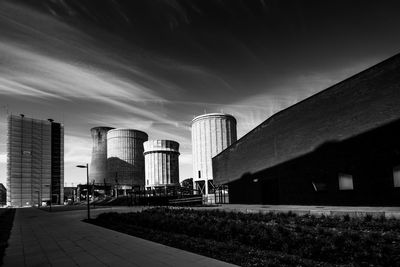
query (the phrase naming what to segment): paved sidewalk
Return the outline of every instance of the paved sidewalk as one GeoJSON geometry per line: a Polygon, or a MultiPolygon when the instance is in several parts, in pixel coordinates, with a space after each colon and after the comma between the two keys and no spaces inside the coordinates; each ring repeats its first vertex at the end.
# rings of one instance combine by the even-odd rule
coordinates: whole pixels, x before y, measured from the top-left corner
{"type": "MultiPolygon", "coordinates": [[[[199,266],[234,266],[227,263],[138,238],[79,221],[87,216],[85,210],[50,213],[33,208],[25,209],[17,209],[13,227],[4,259],[4,266],[61,266],[155,266],[188,266],[192,267],[199,266]]],[[[106,211],[126,212],[140,209],[141,208],[111,208],[93,210],[93,216],[106,211]]]]}

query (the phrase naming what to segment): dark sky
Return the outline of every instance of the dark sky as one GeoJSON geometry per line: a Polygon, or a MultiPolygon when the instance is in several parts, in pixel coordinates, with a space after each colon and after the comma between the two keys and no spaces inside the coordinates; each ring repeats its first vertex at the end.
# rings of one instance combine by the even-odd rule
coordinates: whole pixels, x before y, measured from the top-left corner
{"type": "Polygon", "coordinates": [[[90,161],[91,143],[89,129],[96,126],[128,127],[146,131],[151,139],[159,138],[177,140],[181,145],[181,180],[191,176],[190,120],[195,116],[207,112],[224,112],[233,114],[238,119],[238,132],[239,138],[274,113],[338,82],[400,51],[400,1],[372,1],[208,0],[0,0],[0,104],[1,108],[0,135],[0,182],[5,182],[5,117],[8,112],[46,119],[51,117],[65,124],[65,179],[67,183],[84,181],[84,174],[72,166],[90,161]]]}

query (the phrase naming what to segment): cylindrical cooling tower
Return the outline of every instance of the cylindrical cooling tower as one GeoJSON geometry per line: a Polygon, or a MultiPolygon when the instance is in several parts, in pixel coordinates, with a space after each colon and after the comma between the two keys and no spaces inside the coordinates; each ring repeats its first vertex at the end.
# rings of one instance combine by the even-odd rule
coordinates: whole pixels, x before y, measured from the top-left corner
{"type": "Polygon", "coordinates": [[[154,187],[172,185],[179,185],[179,163],[178,158],[180,154],[179,151],[179,143],[169,140],[150,140],[144,143],[145,171],[146,187],[154,187]]]}
{"type": "Polygon", "coordinates": [[[143,151],[144,153],[143,143],[148,140],[148,135],[144,132],[132,129],[115,129],[109,131],[107,134],[107,148],[108,178],[110,183],[114,184],[130,186],[144,186],[145,175],[144,158],[143,151]]]}
{"type": "Polygon", "coordinates": [[[91,159],[91,163],[89,169],[89,177],[91,181],[95,180],[95,183],[103,183],[107,177],[107,132],[115,128],[107,127],[95,127],[91,129],[91,134],[93,142],[92,152],[91,159]]]}
{"type": "Polygon", "coordinates": [[[198,116],[192,120],[192,146],[193,168],[193,179],[196,188],[202,191],[202,193],[208,195],[209,191],[209,182],[211,185],[213,179],[212,164],[212,158],[223,150],[237,140],[236,120],[232,115],[220,113],[211,113],[198,116]]]}

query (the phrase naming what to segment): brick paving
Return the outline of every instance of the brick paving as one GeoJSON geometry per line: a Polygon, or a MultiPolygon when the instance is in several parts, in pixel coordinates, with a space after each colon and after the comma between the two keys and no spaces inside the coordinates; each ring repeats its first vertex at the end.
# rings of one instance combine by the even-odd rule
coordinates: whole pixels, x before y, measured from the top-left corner
{"type": "MultiPolygon", "coordinates": [[[[86,223],[80,221],[86,217],[86,210],[80,210],[51,213],[33,208],[17,209],[13,227],[4,259],[4,266],[88,266],[188,266],[192,267],[199,266],[235,266],[230,264],[199,255],[138,238],[86,223]]],[[[141,210],[136,207],[96,209],[91,212],[93,216],[106,211],[114,211],[123,212],[141,210]]]]}
{"type": "MultiPolygon", "coordinates": [[[[51,213],[33,208],[17,209],[11,234],[4,258],[4,266],[85,266],[89,265],[104,266],[188,266],[192,267],[201,266],[233,266],[233,265],[213,259],[124,234],[100,227],[82,222],[87,215],[86,210],[76,210],[51,213]]],[[[370,215],[375,217],[384,216],[388,218],[394,217],[400,219],[400,207],[355,207],[321,206],[269,205],[244,205],[226,204],[212,207],[202,207],[198,209],[222,209],[228,211],[255,213],[256,212],[291,212],[301,215],[308,214],[317,215],[338,215],[342,216],[347,214],[353,217],[359,217],[370,215]]],[[[121,212],[139,211],[143,207],[112,207],[108,208],[97,208],[91,212],[93,218],[101,213],[110,211],[121,212]]]]}

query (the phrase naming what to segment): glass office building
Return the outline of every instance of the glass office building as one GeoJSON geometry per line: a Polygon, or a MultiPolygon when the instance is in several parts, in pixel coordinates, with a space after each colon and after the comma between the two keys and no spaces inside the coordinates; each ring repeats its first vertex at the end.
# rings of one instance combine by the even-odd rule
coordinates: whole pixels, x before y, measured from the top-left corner
{"type": "Polygon", "coordinates": [[[7,204],[14,207],[37,206],[44,203],[61,204],[63,201],[64,169],[64,129],[62,124],[54,122],[51,120],[40,120],[25,117],[21,114],[20,116],[12,115],[8,116],[7,149],[7,204]]]}

